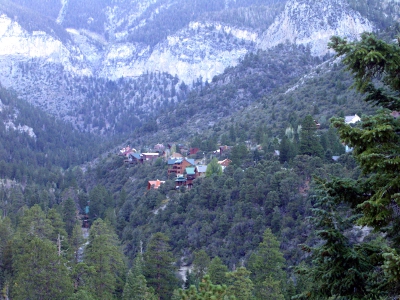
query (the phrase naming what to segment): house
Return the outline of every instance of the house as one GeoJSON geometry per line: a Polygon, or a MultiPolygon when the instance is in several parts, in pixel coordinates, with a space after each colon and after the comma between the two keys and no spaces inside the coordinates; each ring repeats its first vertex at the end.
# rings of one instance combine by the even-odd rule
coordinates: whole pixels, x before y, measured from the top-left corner
{"type": "Polygon", "coordinates": [[[165,183],[165,181],[161,181],[157,179],[156,181],[148,181],[147,190],[149,190],[153,188],[153,189],[157,189],[159,188],[161,184],[165,183]]]}
{"type": "Polygon", "coordinates": [[[207,169],[207,165],[197,165],[195,168],[195,174],[196,178],[203,177],[205,177],[205,174],[207,169]]]}
{"type": "Polygon", "coordinates": [[[141,155],[143,154],[137,153],[130,153],[128,156],[128,160],[125,160],[125,161],[130,163],[133,164],[139,163],[143,163],[144,159],[145,158],[141,155]]]}
{"type": "Polygon", "coordinates": [[[220,146],[219,151],[220,149],[219,153],[221,153],[221,154],[226,151],[230,150],[232,148],[230,146],[224,145],[225,146],[220,146]]]}
{"type": "Polygon", "coordinates": [[[345,146],[345,152],[347,153],[353,151],[353,148],[347,145],[343,145],[345,146]]]}
{"type": "Polygon", "coordinates": [[[353,124],[361,120],[361,118],[356,114],[353,116],[345,116],[345,123],[348,124],[353,124]]]}
{"type": "Polygon", "coordinates": [[[183,155],[177,152],[176,152],[172,154],[171,157],[172,158],[183,158],[183,155]]]}
{"type": "Polygon", "coordinates": [[[194,155],[200,151],[200,149],[198,148],[190,148],[189,151],[189,155],[194,155]]]}
{"type": "Polygon", "coordinates": [[[219,163],[222,167],[226,167],[229,166],[229,165],[232,161],[229,159],[225,159],[221,161],[218,161],[218,165],[219,163]]]}
{"type": "Polygon", "coordinates": [[[186,167],[185,171],[186,175],[186,184],[189,188],[190,187],[193,185],[193,180],[197,178],[196,177],[195,167],[186,167]]]}
{"type": "Polygon", "coordinates": [[[168,160],[168,166],[169,164],[168,172],[168,176],[173,173],[179,175],[185,174],[184,173],[186,168],[195,164],[193,159],[181,158],[179,159],[172,160],[174,159],[172,159],[168,160]]]}
{"type": "Polygon", "coordinates": [[[137,151],[135,150],[137,149],[131,148],[130,148],[129,144],[128,146],[123,148],[120,150],[118,155],[128,157],[129,154],[137,151]]]}
{"type": "Polygon", "coordinates": [[[158,158],[159,157],[159,153],[142,153],[143,159],[144,160],[148,161],[150,160],[154,160],[158,158]]]}
{"type": "Polygon", "coordinates": [[[185,179],[184,175],[180,174],[178,175],[177,176],[175,180],[176,188],[178,188],[182,186],[185,186],[186,184],[186,177],[185,179]]]}

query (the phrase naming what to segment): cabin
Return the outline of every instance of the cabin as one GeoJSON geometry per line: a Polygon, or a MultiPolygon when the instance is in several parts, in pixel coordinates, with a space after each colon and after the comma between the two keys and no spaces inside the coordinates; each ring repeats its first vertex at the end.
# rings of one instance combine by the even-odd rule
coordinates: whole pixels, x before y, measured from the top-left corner
{"type": "Polygon", "coordinates": [[[168,172],[168,176],[171,174],[181,175],[184,174],[186,168],[195,164],[193,159],[181,158],[183,159],[177,159],[173,160],[173,159],[168,160],[168,166],[169,164],[168,172]]]}
{"type": "Polygon", "coordinates": [[[353,116],[345,116],[345,123],[348,124],[354,124],[362,119],[356,114],[353,116]]]}
{"type": "Polygon", "coordinates": [[[132,164],[143,163],[144,159],[142,155],[143,154],[137,153],[130,153],[128,156],[128,162],[132,164]]]}
{"type": "Polygon", "coordinates": [[[186,185],[190,188],[193,184],[193,180],[197,178],[196,177],[195,167],[186,167],[185,171],[186,175],[186,185]]]}
{"type": "Polygon", "coordinates": [[[131,149],[129,145],[126,147],[125,147],[120,150],[118,155],[128,157],[129,154],[132,153],[136,152],[136,149],[132,148],[131,149]]]}
{"type": "Polygon", "coordinates": [[[148,181],[147,190],[154,189],[158,189],[161,185],[165,183],[165,181],[161,181],[157,179],[156,181],[148,181]]]}
{"type": "Polygon", "coordinates": [[[176,188],[178,188],[182,186],[185,186],[186,184],[186,177],[185,179],[184,175],[179,174],[179,176],[178,174],[175,180],[176,188]]]}
{"type": "Polygon", "coordinates": [[[147,161],[151,161],[156,159],[160,156],[159,153],[142,153],[143,159],[143,160],[147,161]]]}
{"type": "Polygon", "coordinates": [[[207,165],[197,165],[195,168],[195,172],[196,178],[205,177],[206,172],[207,168],[207,165]]]}
{"type": "Polygon", "coordinates": [[[226,167],[229,166],[232,161],[229,159],[225,159],[221,161],[218,161],[218,165],[219,163],[222,167],[226,167]]]}
{"type": "Polygon", "coordinates": [[[189,151],[189,155],[193,155],[197,154],[200,150],[199,148],[190,148],[189,151]]]}

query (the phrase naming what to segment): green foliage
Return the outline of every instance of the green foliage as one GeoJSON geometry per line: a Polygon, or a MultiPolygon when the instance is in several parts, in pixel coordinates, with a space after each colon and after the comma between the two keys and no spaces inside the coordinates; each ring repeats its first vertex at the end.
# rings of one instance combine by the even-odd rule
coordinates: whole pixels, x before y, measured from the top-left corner
{"type": "Polygon", "coordinates": [[[144,274],[150,287],[152,287],[160,299],[169,299],[178,284],[178,280],[175,276],[175,266],[173,265],[174,259],[170,251],[169,240],[167,236],[159,232],[152,235],[150,239],[145,253],[144,254],[144,274]]]}
{"type": "Polygon", "coordinates": [[[49,210],[48,217],[37,204],[30,209],[26,209],[13,242],[13,263],[12,267],[14,272],[13,283],[11,287],[11,293],[14,299],[26,299],[30,297],[40,299],[44,297],[50,297],[56,299],[64,299],[72,293],[73,289],[72,281],[69,276],[65,254],[61,249],[61,244],[60,233],[65,233],[60,215],[53,210],[49,210]]]}
{"type": "Polygon", "coordinates": [[[122,298],[124,300],[154,300],[159,299],[154,295],[154,291],[148,287],[146,279],[143,274],[143,258],[140,254],[134,259],[134,264],[131,270],[129,270],[126,280],[122,298]]]}
{"type": "Polygon", "coordinates": [[[111,299],[115,295],[121,295],[123,286],[125,273],[125,266],[122,253],[119,247],[117,238],[110,226],[101,219],[97,219],[93,224],[90,230],[89,237],[89,243],[86,248],[84,254],[86,264],[94,269],[94,273],[90,274],[88,285],[94,296],[98,299],[102,299],[106,298],[111,299]]]}
{"type": "Polygon", "coordinates": [[[228,290],[227,294],[233,296],[238,300],[249,300],[254,298],[252,296],[253,292],[253,283],[250,278],[250,272],[244,267],[239,267],[234,271],[226,274],[228,281],[228,290]]]}
{"type": "Polygon", "coordinates": [[[63,221],[65,222],[66,230],[67,234],[68,232],[68,236],[71,236],[75,225],[77,223],[76,214],[76,206],[74,201],[70,198],[68,198],[63,204],[63,221]]]}
{"type": "Polygon", "coordinates": [[[363,116],[360,126],[352,127],[345,124],[343,119],[337,118],[332,120],[333,125],[337,128],[340,136],[343,141],[354,148],[353,154],[360,166],[362,173],[359,179],[348,182],[345,190],[349,190],[358,197],[350,199],[342,191],[339,179],[334,181],[327,188],[331,188],[330,195],[337,200],[344,200],[363,213],[358,220],[358,224],[371,226],[377,231],[384,232],[389,244],[394,246],[395,250],[386,249],[383,256],[386,260],[384,265],[386,273],[392,283],[391,288],[382,287],[379,292],[388,292],[397,294],[399,289],[400,277],[392,275],[400,273],[396,262],[396,250],[400,244],[400,237],[399,232],[400,224],[397,214],[400,203],[400,147],[400,119],[393,116],[387,109],[394,110],[400,110],[400,82],[398,76],[400,68],[400,47],[396,44],[390,44],[378,39],[374,35],[365,33],[359,42],[350,43],[338,37],[332,37],[330,47],[337,51],[338,56],[344,55],[344,62],[355,78],[355,87],[358,91],[366,93],[366,101],[385,108],[372,116],[363,116]]]}
{"type": "Polygon", "coordinates": [[[207,275],[209,275],[211,281],[218,285],[223,285],[227,283],[227,279],[226,274],[228,270],[227,266],[223,264],[222,260],[218,257],[214,257],[211,261],[208,270],[207,275]]]}
{"type": "Polygon", "coordinates": [[[14,231],[11,225],[11,221],[8,217],[0,218],[0,290],[7,290],[7,286],[9,286],[12,274],[12,240],[14,231]]]}
{"type": "Polygon", "coordinates": [[[227,289],[226,285],[214,285],[207,274],[202,280],[202,281],[199,285],[199,290],[193,285],[187,290],[179,289],[179,293],[181,297],[181,300],[233,300],[235,299],[234,295],[229,297],[227,293],[227,289]]]}
{"type": "Polygon", "coordinates": [[[311,115],[307,115],[303,120],[301,124],[300,138],[299,153],[305,155],[315,156],[322,157],[323,155],[323,149],[320,143],[319,139],[316,134],[317,127],[313,118],[311,115]]]}
{"type": "Polygon", "coordinates": [[[390,44],[376,38],[374,34],[364,33],[361,37],[361,41],[357,42],[349,42],[338,37],[333,37],[329,45],[332,48],[337,52],[337,56],[345,55],[343,62],[354,76],[355,80],[354,87],[361,92],[367,92],[367,96],[365,100],[392,110],[400,109],[400,102],[398,94],[400,90],[400,82],[398,75],[400,68],[399,44],[390,44]],[[373,79],[380,79],[379,83],[384,85],[381,88],[373,79]]]}
{"type": "Polygon", "coordinates": [[[298,268],[299,273],[307,276],[307,281],[312,284],[311,288],[303,293],[300,297],[315,299],[334,297],[348,297],[352,299],[359,299],[367,297],[373,299],[378,299],[386,294],[385,290],[387,285],[382,273],[383,258],[382,255],[382,240],[352,244],[344,233],[352,227],[357,215],[352,215],[345,217],[349,207],[337,204],[333,198],[329,196],[329,188],[323,181],[319,181],[319,188],[317,189],[316,202],[313,210],[314,216],[312,220],[317,230],[316,234],[325,242],[322,245],[311,248],[307,246],[303,245],[303,250],[307,252],[311,252],[313,260],[311,268],[298,268]]]}
{"type": "Polygon", "coordinates": [[[286,283],[285,272],[284,273],[285,259],[279,249],[280,244],[269,228],[264,231],[263,240],[259,245],[255,252],[251,255],[247,264],[250,272],[251,270],[251,278],[255,286],[255,293],[256,299],[263,299],[269,284],[271,285],[274,282],[280,282],[280,289],[274,289],[275,293],[281,294],[284,287],[286,283]]]}
{"type": "Polygon", "coordinates": [[[68,275],[68,270],[62,257],[57,255],[57,246],[46,239],[43,239],[36,236],[31,239],[22,243],[18,243],[19,247],[18,251],[14,256],[13,268],[15,272],[12,291],[13,299],[43,299],[47,298],[56,299],[64,299],[72,293],[73,289],[72,281],[68,275]]]}
{"type": "Polygon", "coordinates": [[[206,250],[201,250],[194,252],[193,269],[191,273],[193,274],[196,281],[197,285],[206,274],[208,270],[208,268],[210,264],[210,258],[205,251],[206,250]]]}
{"type": "Polygon", "coordinates": [[[219,163],[218,165],[218,160],[215,158],[213,158],[209,164],[207,166],[206,173],[206,177],[210,177],[214,174],[217,175],[221,175],[222,173],[222,167],[219,163]]]}

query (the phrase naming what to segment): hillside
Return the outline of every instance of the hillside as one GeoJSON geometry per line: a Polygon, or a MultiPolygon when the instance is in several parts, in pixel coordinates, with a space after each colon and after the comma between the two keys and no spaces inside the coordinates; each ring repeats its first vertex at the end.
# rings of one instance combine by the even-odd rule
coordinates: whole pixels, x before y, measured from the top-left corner
{"type": "Polygon", "coordinates": [[[124,0],[78,1],[0,0],[0,106],[0,299],[120,300],[173,300],[202,299],[205,293],[212,299],[262,300],[267,299],[396,299],[400,289],[399,264],[399,175],[400,90],[398,81],[400,52],[397,42],[399,2],[395,1],[309,0],[268,1],[200,0],[124,0]],[[331,47],[346,58],[338,57],[326,43],[335,34],[343,36],[334,38],[331,47]],[[360,42],[352,42],[365,29],[376,34],[363,34],[360,42]]]}
{"type": "MultiPolygon", "coordinates": [[[[91,1],[65,1],[48,5],[41,1],[4,1],[0,2],[1,17],[0,22],[0,42],[5,46],[0,49],[0,81],[5,87],[14,89],[19,97],[72,124],[81,130],[104,135],[126,133],[136,128],[147,118],[152,118],[159,110],[187,99],[187,93],[179,93],[183,82],[188,90],[194,88],[193,84],[199,81],[210,82],[228,68],[236,66],[245,56],[260,50],[269,51],[279,44],[288,41],[298,46],[304,46],[317,61],[328,54],[326,45],[331,35],[339,35],[354,39],[362,32],[380,29],[396,19],[398,3],[370,1],[368,11],[352,2],[327,0],[320,3],[309,1],[196,1],[193,6],[185,1],[101,1],[94,7],[91,1]],[[127,115],[133,114],[138,118],[129,126],[124,125],[127,115]],[[158,82],[146,79],[146,74],[159,74],[158,82]],[[143,104],[136,98],[140,95],[143,104]],[[111,115],[103,117],[105,111],[111,115]],[[113,93],[108,91],[111,84],[113,93]],[[97,110],[103,111],[101,117],[97,110]],[[87,114],[83,118],[82,110],[87,114]]],[[[282,79],[278,77],[274,79],[277,85],[282,79]]]]}

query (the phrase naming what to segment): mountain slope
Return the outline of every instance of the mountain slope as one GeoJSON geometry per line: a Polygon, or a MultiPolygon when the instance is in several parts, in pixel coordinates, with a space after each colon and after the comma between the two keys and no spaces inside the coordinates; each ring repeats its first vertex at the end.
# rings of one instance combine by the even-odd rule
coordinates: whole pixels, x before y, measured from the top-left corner
{"type": "MultiPolygon", "coordinates": [[[[66,0],[59,4],[50,5],[41,11],[44,2],[9,1],[3,0],[0,4],[0,43],[5,46],[0,48],[0,81],[5,87],[14,89],[21,98],[59,117],[69,121],[82,130],[111,133],[123,123],[127,114],[133,116],[133,126],[122,126],[128,131],[141,124],[137,121],[153,117],[154,110],[186,100],[186,92],[176,96],[181,90],[178,86],[184,82],[185,92],[194,87],[198,81],[208,82],[227,68],[237,65],[247,54],[288,42],[310,47],[312,56],[321,56],[327,53],[326,41],[334,33],[354,39],[359,33],[376,28],[367,18],[372,14],[359,14],[344,0],[325,0],[321,2],[301,0],[279,1],[196,1],[192,6],[185,1],[156,0],[148,1],[99,1],[94,7],[92,1],[80,1],[66,0]],[[165,74],[159,83],[140,85],[142,76],[153,74],[165,74]],[[106,111],[107,116],[101,116],[99,111],[106,111]],[[113,90],[107,91],[108,86],[113,86],[113,90]],[[102,110],[97,107],[101,102],[102,110]]],[[[389,17],[390,7],[395,14],[398,3],[385,3],[381,5],[389,17]]],[[[280,79],[274,78],[278,85],[280,79]]]]}

